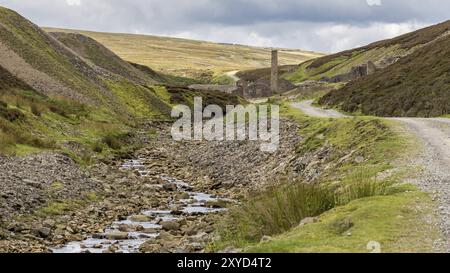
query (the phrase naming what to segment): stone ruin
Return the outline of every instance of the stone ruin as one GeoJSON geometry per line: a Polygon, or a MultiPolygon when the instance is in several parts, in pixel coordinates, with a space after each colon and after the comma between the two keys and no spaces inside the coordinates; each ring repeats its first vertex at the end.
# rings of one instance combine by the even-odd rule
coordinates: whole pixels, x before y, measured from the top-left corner
{"type": "Polygon", "coordinates": [[[272,51],[271,68],[271,72],[270,79],[266,77],[261,78],[253,81],[248,81],[242,79],[236,82],[236,85],[208,85],[202,84],[192,85],[188,87],[199,90],[216,91],[238,95],[248,99],[253,98],[267,97],[271,97],[272,95],[290,91],[296,88],[296,86],[290,82],[284,79],[279,79],[278,62],[278,53],[277,49],[272,51]]]}
{"type": "MultiPolygon", "coordinates": [[[[245,80],[241,80],[237,82],[237,88],[234,94],[239,95],[245,98],[271,97],[274,93],[272,91],[271,81],[264,78],[262,78],[252,82],[249,82],[245,80]]],[[[278,93],[282,93],[293,90],[297,87],[290,82],[284,79],[279,79],[277,84],[278,86],[278,93]]]]}
{"type": "Polygon", "coordinates": [[[279,92],[279,82],[278,63],[278,51],[276,50],[272,50],[271,69],[271,80],[270,84],[271,84],[270,88],[271,92],[271,95],[276,94],[279,92]]]}
{"type": "Polygon", "coordinates": [[[372,61],[368,61],[367,63],[359,65],[352,67],[349,73],[343,74],[338,75],[330,78],[326,77],[321,79],[321,81],[329,82],[331,83],[346,82],[354,80],[364,76],[370,75],[374,73],[378,70],[378,68],[372,61]]]}
{"type": "Polygon", "coordinates": [[[237,89],[234,93],[241,96],[245,98],[249,98],[270,97],[275,94],[286,92],[296,88],[296,86],[290,82],[284,79],[279,79],[278,62],[278,53],[277,49],[272,51],[271,68],[271,73],[270,80],[264,77],[254,81],[239,80],[236,84],[237,89]]]}

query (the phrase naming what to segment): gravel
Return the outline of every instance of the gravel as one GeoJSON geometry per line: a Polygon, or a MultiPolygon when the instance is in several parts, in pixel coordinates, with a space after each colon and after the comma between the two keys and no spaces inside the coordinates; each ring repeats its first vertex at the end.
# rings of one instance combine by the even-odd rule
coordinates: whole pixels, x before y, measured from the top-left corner
{"type": "Polygon", "coordinates": [[[335,110],[331,109],[323,109],[312,106],[313,100],[306,100],[308,101],[303,101],[290,104],[295,108],[297,108],[301,110],[307,115],[314,117],[325,118],[341,118],[346,117],[345,115],[335,110]]]}
{"type": "Polygon", "coordinates": [[[424,170],[421,175],[413,181],[423,190],[432,194],[433,198],[438,204],[438,212],[440,216],[440,226],[445,238],[437,244],[437,248],[445,248],[446,252],[450,252],[450,120],[445,119],[397,118],[393,120],[399,121],[406,125],[407,129],[421,141],[422,147],[422,153],[417,157],[411,159],[413,165],[421,166],[424,170]]]}

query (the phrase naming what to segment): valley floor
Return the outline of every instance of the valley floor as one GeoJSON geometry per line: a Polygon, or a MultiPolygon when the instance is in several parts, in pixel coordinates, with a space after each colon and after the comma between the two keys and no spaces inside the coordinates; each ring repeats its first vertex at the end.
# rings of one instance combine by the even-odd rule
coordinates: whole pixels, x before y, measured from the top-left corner
{"type": "MultiPolygon", "coordinates": [[[[240,200],[246,193],[276,182],[275,177],[280,176],[284,166],[296,167],[289,162],[295,155],[295,145],[300,139],[297,133],[298,129],[295,124],[286,120],[281,127],[282,136],[279,151],[274,154],[261,153],[259,143],[245,141],[239,142],[176,142],[171,139],[169,123],[143,130],[144,135],[152,134],[145,142],[144,148],[138,150],[133,154],[94,164],[86,169],[78,167],[69,156],[56,153],[47,153],[9,158],[0,158],[0,182],[4,187],[0,191],[2,202],[0,209],[0,252],[45,252],[73,241],[81,241],[92,236],[99,237],[116,238],[118,242],[127,243],[125,238],[137,232],[149,233],[148,241],[140,247],[142,252],[202,252],[213,235],[214,225],[224,212],[220,212],[204,215],[200,213],[182,213],[182,200],[186,199],[186,193],[175,188],[161,177],[172,177],[185,181],[191,188],[189,192],[200,192],[227,199],[240,200]],[[162,226],[157,217],[143,215],[139,213],[147,210],[170,211],[177,217],[169,227],[162,226]],[[128,158],[140,159],[149,173],[141,177],[137,171],[120,169],[128,158]],[[123,232],[109,231],[108,227],[118,220],[124,220],[134,215],[134,218],[146,218],[119,227],[123,232]],[[151,229],[141,228],[151,220],[155,225],[151,229]],[[152,239],[150,235],[160,232],[160,236],[152,239]]],[[[214,208],[223,208],[224,204],[215,203],[206,205],[214,208]]],[[[101,251],[102,247],[92,246],[101,251]]],[[[118,249],[107,249],[113,252],[118,249]]]]}
{"type": "MultiPolygon", "coordinates": [[[[139,225],[129,225],[120,227],[123,232],[108,234],[107,227],[117,220],[123,220],[132,215],[148,219],[138,213],[150,209],[179,211],[178,205],[186,198],[186,193],[175,190],[160,177],[167,176],[183,180],[191,186],[193,192],[200,192],[228,199],[244,201],[251,199],[257,193],[280,183],[284,178],[295,182],[299,179],[312,183],[324,175],[350,171],[357,170],[358,153],[367,148],[361,135],[366,135],[369,147],[385,134],[383,125],[375,120],[356,119],[337,124],[327,119],[323,122],[302,117],[302,123],[288,117],[282,117],[280,148],[274,155],[261,152],[259,143],[246,141],[238,142],[176,142],[171,139],[169,124],[155,124],[140,133],[147,136],[144,147],[129,155],[98,163],[86,169],[78,167],[67,155],[49,153],[13,158],[2,158],[0,182],[8,187],[1,190],[0,252],[44,252],[73,241],[80,241],[98,233],[124,241],[123,236],[143,231],[139,225]],[[129,158],[140,158],[149,171],[148,176],[142,177],[136,172],[119,168],[129,158]],[[338,146],[329,145],[328,140],[338,146]],[[33,192],[32,197],[26,192],[33,192]],[[46,183],[35,183],[41,180],[46,183]]],[[[370,240],[379,241],[383,244],[383,251],[396,252],[423,252],[442,251],[442,244],[436,244],[439,235],[435,228],[433,204],[428,195],[412,188],[385,196],[376,196],[356,201],[322,214],[319,222],[297,228],[274,239],[272,243],[258,244],[244,250],[253,252],[367,252],[366,245],[370,240]],[[344,219],[351,219],[351,227],[342,234],[334,231],[335,225],[344,219]]],[[[166,225],[157,238],[148,238],[139,250],[145,252],[187,252],[224,251],[210,246],[208,242],[218,240],[219,223],[224,219],[224,211],[218,214],[198,215],[181,214],[174,225],[166,225]]],[[[387,169],[379,163],[370,166],[370,173],[376,173],[387,169]]],[[[309,102],[300,104],[323,115],[330,112],[316,109],[309,102]]],[[[445,175],[445,161],[443,161],[439,174],[445,175]]],[[[232,204],[212,204],[219,207],[228,206],[233,209],[232,204]]],[[[372,162],[369,155],[362,160],[372,162]]],[[[430,163],[434,158],[423,158],[430,163]]],[[[154,229],[145,230],[155,233],[154,229]]]]}

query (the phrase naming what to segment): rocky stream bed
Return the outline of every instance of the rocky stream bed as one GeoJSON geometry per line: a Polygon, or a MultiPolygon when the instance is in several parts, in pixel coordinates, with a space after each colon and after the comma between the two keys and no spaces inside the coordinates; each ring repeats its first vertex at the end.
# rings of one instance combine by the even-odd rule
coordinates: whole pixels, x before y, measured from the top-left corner
{"type": "Polygon", "coordinates": [[[301,140],[296,123],[283,120],[280,129],[280,148],[273,154],[260,152],[260,143],[248,141],[232,142],[176,142],[172,140],[169,128],[163,125],[153,129],[159,133],[145,141],[144,147],[123,158],[119,157],[99,161],[88,168],[80,168],[69,156],[59,153],[44,153],[18,158],[0,158],[0,183],[3,187],[0,191],[0,252],[53,252],[57,253],[86,252],[144,252],[148,253],[187,252],[205,252],[208,244],[216,238],[217,225],[232,206],[239,200],[244,200],[248,194],[279,182],[280,177],[302,177],[312,182],[323,170],[329,168],[328,160],[333,151],[326,146],[313,154],[301,156],[296,152],[296,144],[301,140]]]}
{"type": "MultiPolygon", "coordinates": [[[[140,247],[152,238],[156,239],[161,236],[161,231],[166,232],[179,230],[181,226],[187,223],[185,217],[193,218],[207,214],[223,212],[227,210],[219,205],[221,201],[229,203],[235,201],[228,199],[223,199],[204,193],[194,192],[192,187],[188,183],[171,177],[161,176],[160,178],[167,183],[158,186],[174,193],[181,194],[182,198],[178,200],[174,197],[170,197],[169,207],[161,207],[145,210],[140,213],[129,216],[122,220],[114,222],[112,225],[106,228],[104,233],[93,234],[84,240],[71,242],[63,246],[52,249],[53,253],[109,253],[114,252],[129,253],[140,252],[140,247]]],[[[149,172],[144,164],[145,159],[127,160],[121,167],[122,170],[136,171],[142,177],[148,176],[149,172]]],[[[198,251],[203,250],[204,245],[200,244],[191,244],[191,250],[198,251]]]]}

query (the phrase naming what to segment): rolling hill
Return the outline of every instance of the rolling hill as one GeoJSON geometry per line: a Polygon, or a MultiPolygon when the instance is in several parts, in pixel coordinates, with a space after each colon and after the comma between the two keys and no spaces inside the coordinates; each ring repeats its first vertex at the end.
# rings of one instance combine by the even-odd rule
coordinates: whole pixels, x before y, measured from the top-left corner
{"type": "Polygon", "coordinates": [[[355,78],[347,75],[362,65],[366,64],[370,61],[379,69],[385,68],[399,60],[399,59],[408,55],[423,47],[437,39],[450,33],[450,20],[443,23],[415,31],[392,39],[379,41],[366,46],[345,51],[304,62],[297,69],[292,72],[285,73],[283,77],[294,82],[301,82],[307,80],[346,81],[355,78]]]}
{"type": "MultiPolygon", "coordinates": [[[[181,76],[210,80],[228,71],[262,68],[270,66],[270,49],[240,45],[228,44],[223,44],[201,41],[144,35],[90,32],[92,31],[70,30],[47,28],[44,29],[50,32],[61,32],[78,33],[92,38],[104,45],[119,56],[125,60],[147,66],[152,68],[159,72],[181,76]]],[[[318,57],[323,56],[323,54],[299,50],[280,49],[279,59],[281,65],[296,64],[318,57]]]]}
{"type": "Polygon", "coordinates": [[[432,117],[450,114],[450,36],[445,36],[424,46],[390,66],[384,69],[349,83],[340,90],[333,91],[321,98],[319,103],[323,105],[336,106],[345,111],[352,112],[358,112],[366,115],[389,116],[432,117]]]}
{"type": "MultiPolygon", "coordinates": [[[[366,115],[389,116],[412,116],[427,117],[447,115],[450,113],[450,86],[449,82],[450,44],[450,20],[442,23],[412,32],[392,39],[379,41],[366,46],[341,52],[307,61],[299,65],[286,65],[280,67],[280,73],[283,78],[295,83],[303,83],[307,85],[311,81],[319,86],[316,91],[307,90],[313,93],[313,97],[326,94],[318,103],[331,107],[338,107],[342,110],[366,115]]],[[[238,72],[238,76],[249,81],[254,81],[258,79],[268,79],[270,75],[270,68],[264,68],[238,72]]],[[[308,92],[300,90],[293,90],[301,96],[308,92]]]]}

